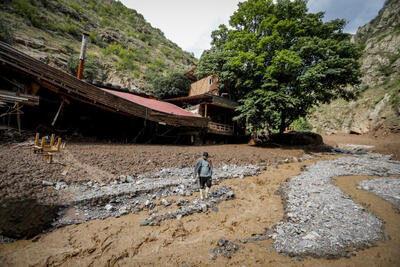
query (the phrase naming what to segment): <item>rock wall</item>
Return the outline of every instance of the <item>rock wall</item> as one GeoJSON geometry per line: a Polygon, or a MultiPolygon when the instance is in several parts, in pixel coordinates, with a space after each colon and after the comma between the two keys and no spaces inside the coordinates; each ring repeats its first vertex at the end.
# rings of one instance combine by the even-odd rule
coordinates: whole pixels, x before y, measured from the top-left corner
{"type": "Polygon", "coordinates": [[[359,44],[363,51],[363,55],[361,59],[362,82],[358,88],[361,93],[358,99],[350,102],[340,100],[336,100],[329,104],[318,107],[315,112],[308,117],[315,131],[328,133],[343,132],[352,132],[361,134],[382,129],[387,132],[400,132],[400,108],[399,104],[400,72],[400,1],[396,0],[388,0],[377,16],[370,22],[359,28],[356,34],[352,37],[352,41],[359,44]]]}

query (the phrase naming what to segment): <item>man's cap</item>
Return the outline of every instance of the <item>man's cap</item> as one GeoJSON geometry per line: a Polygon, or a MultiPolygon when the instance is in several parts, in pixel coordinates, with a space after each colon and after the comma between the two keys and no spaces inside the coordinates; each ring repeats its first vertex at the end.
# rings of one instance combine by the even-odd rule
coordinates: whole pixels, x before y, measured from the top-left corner
{"type": "Polygon", "coordinates": [[[207,152],[203,152],[203,156],[208,157],[208,153],[207,152]]]}

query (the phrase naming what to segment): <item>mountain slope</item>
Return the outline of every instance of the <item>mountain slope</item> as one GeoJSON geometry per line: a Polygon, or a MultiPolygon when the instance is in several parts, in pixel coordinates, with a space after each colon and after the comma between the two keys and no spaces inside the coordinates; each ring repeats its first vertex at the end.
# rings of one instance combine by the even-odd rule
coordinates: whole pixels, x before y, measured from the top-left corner
{"type": "Polygon", "coordinates": [[[82,32],[87,32],[90,36],[90,42],[87,52],[86,66],[84,76],[88,79],[96,79],[128,87],[134,82],[141,88],[147,91],[152,91],[149,81],[155,76],[171,71],[183,71],[191,68],[196,60],[192,54],[185,52],[174,43],[167,39],[159,29],[153,27],[136,11],[128,8],[118,1],[110,0],[5,0],[0,5],[0,20],[1,38],[20,50],[51,65],[72,73],[76,72],[80,48],[82,32]]]}
{"type": "Polygon", "coordinates": [[[346,132],[353,131],[359,133],[381,130],[395,132],[400,131],[400,106],[399,108],[400,97],[400,1],[396,0],[388,0],[380,11],[377,17],[359,29],[352,39],[353,42],[360,44],[363,49],[363,55],[361,59],[361,69],[364,75],[360,87],[362,91],[360,96],[357,100],[349,102],[342,100],[337,100],[327,105],[320,106],[316,110],[308,119],[316,130],[327,132],[346,132]]]}

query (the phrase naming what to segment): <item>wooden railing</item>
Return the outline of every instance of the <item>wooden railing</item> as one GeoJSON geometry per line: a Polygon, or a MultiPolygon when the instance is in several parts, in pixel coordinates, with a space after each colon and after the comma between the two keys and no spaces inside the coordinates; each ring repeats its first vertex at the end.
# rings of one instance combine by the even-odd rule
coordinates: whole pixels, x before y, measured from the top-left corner
{"type": "Polygon", "coordinates": [[[233,135],[234,133],[234,129],[233,124],[231,125],[227,124],[223,124],[209,121],[208,124],[208,132],[217,134],[228,135],[233,135]]]}

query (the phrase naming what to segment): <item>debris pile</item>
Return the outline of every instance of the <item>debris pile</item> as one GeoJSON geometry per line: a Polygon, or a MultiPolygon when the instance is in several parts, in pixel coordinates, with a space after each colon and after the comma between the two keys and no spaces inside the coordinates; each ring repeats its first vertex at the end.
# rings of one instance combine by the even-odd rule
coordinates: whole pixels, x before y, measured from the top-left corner
{"type": "Polygon", "coordinates": [[[380,197],[388,201],[394,205],[398,212],[400,212],[400,178],[379,178],[381,179],[367,180],[363,181],[359,183],[357,188],[365,190],[371,192],[380,197]]]}
{"type": "Polygon", "coordinates": [[[274,233],[269,236],[273,238],[275,248],[278,252],[293,256],[337,257],[346,255],[346,250],[350,247],[357,248],[370,247],[374,241],[387,238],[383,230],[383,222],[374,215],[368,212],[361,206],[354,203],[349,196],[343,193],[339,188],[332,184],[334,177],[355,175],[376,176],[386,176],[400,174],[400,162],[390,160],[390,156],[370,153],[356,157],[346,157],[323,162],[318,162],[306,168],[304,172],[293,178],[280,189],[281,197],[284,204],[285,216],[284,220],[275,226],[274,233]]]}
{"type": "Polygon", "coordinates": [[[211,258],[213,260],[215,260],[216,259],[218,255],[222,255],[223,257],[230,258],[240,249],[240,246],[228,240],[224,239],[220,239],[217,243],[217,247],[208,251],[213,254],[211,258]]]}
{"type": "MultiPolygon", "coordinates": [[[[118,181],[113,181],[111,184],[103,185],[91,182],[85,183],[75,183],[68,186],[64,184],[54,185],[60,190],[65,190],[65,193],[73,197],[73,207],[77,216],[72,217],[68,216],[66,212],[60,211],[58,220],[52,225],[57,226],[73,224],[95,219],[103,219],[109,217],[117,217],[132,212],[136,213],[142,210],[153,210],[153,215],[157,213],[153,200],[160,200],[168,196],[190,196],[194,192],[198,191],[198,184],[197,180],[193,179],[193,168],[170,168],[155,172],[150,172],[139,175],[134,179],[130,176],[119,177],[118,181]],[[132,178],[133,182],[128,182],[132,178]]],[[[190,207],[186,207],[188,203],[178,203],[178,206],[182,206],[181,211],[176,211],[175,215],[165,215],[156,217],[152,225],[159,223],[157,221],[189,215],[204,209],[212,208],[214,210],[218,209],[212,205],[227,199],[234,198],[234,193],[230,188],[222,187],[217,190],[210,192],[210,199],[206,202],[198,203],[194,203],[190,207]]],[[[213,179],[213,184],[218,184],[221,180],[231,178],[243,178],[244,176],[255,175],[260,172],[260,168],[255,165],[238,166],[236,165],[225,165],[220,168],[214,168],[213,179]]],[[[168,206],[165,199],[161,206],[168,206]]]]}
{"type": "Polygon", "coordinates": [[[192,205],[189,205],[189,201],[183,200],[179,200],[178,205],[180,208],[174,211],[169,212],[161,215],[156,215],[145,219],[141,224],[141,226],[145,226],[149,225],[151,226],[156,225],[160,225],[161,221],[172,219],[180,219],[184,216],[195,214],[193,213],[207,212],[209,208],[216,212],[219,210],[214,206],[221,202],[226,200],[233,199],[235,196],[231,187],[221,186],[220,188],[212,191],[208,199],[204,201],[197,199],[193,201],[192,205]]]}

